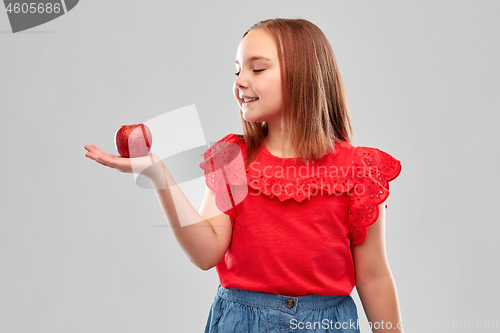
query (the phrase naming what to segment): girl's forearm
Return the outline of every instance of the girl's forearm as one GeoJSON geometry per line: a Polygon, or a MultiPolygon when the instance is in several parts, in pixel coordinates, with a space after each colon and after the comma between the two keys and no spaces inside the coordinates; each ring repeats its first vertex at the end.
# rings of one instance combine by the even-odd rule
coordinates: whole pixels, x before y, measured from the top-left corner
{"type": "Polygon", "coordinates": [[[158,167],[151,172],[148,176],[154,186],[157,197],[167,222],[180,246],[192,262],[198,267],[203,270],[207,270],[214,266],[223,256],[222,249],[219,243],[217,235],[206,218],[200,215],[189,201],[180,188],[175,182],[167,168],[161,161],[158,167]]]}
{"type": "Polygon", "coordinates": [[[395,283],[391,273],[390,272],[382,277],[361,283],[357,283],[356,288],[368,320],[372,325],[372,331],[375,333],[389,332],[396,333],[403,333],[403,325],[401,317],[395,283]]]}

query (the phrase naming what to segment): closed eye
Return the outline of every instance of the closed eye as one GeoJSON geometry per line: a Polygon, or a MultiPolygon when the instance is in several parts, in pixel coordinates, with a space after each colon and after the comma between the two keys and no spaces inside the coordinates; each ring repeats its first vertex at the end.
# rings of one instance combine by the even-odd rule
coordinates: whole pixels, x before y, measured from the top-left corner
{"type": "MultiPolygon", "coordinates": [[[[265,69],[260,69],[262,70],[253,70],[253,72],[261,72],[265,69]]],[[[237,76],[239,76],[240,72],[238,72],[234,74],[237,76]]]]}

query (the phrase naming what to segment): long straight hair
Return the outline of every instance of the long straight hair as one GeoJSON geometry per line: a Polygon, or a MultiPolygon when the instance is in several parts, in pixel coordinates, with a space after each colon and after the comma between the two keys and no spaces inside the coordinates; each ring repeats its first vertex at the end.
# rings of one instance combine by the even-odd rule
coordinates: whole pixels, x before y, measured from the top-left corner
{"type": "MultiPolygon", "coordinates": [[[[326,37],[319,27],[304,19],[292,19],[276,18],[261,21],[250,27],[243,35],[242,39],[251,31],[255,29],[264,29],[271,34],[276,44],[281,74],[282,98],[282,106],[281,123],[283,140],[289,142],[298,156],[305,164],[307,159],[313,161],[322,157],[326,154],[335,152],[335,143],[345,141],[350,143],[354,133],[352,121],[349,113],[347,92],[332,48],[326,37]]],[[[240,108],[240,114],[244,135],[239,139],[244,139],[247,148],[245,163],[248,167],[259,151],[268,132],[268,126],[266,122],[249,122],[245,120],[240,108]]]]}

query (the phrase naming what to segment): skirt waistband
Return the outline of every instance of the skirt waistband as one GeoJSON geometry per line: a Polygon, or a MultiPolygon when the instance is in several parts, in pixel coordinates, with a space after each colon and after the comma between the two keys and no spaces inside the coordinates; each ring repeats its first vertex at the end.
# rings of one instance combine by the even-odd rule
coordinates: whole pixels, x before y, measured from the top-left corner
{"type": "Polygon", "coordinates": [[[337,305],[351,297],[350,295],[307,295],[294,297],[268,293],[231,288],[227,289],[219,285],[217,291],[217,295],[224,299],[246,305],[258,307],[278,310],[289,313],[294,313],[298,311],[318,309],[329,307],[337,305]]]}

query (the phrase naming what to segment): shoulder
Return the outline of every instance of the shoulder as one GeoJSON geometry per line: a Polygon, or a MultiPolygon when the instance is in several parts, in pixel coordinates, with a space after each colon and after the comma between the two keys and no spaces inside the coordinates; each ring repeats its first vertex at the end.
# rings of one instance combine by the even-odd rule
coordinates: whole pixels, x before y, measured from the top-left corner
{"type": "Polygon", "coordinates": [[[229,133],[217,141],[218,142],[229,142],[233,143],[238,144],[241,142],[244,142],[244,135],[239,134],[229,133]]]}
{"type": "Polygon", "coordinates": [[[326,158],[324,163],[331,164],[348,165],[352,163],[352,157],[356,149],[349,141],[339,140],[335,142],[332,150],[321,159],[326,158]]]}
{"type": "Polygon", "coordinates": [[[374,168],[375,172],[371,174],[380,182],[384,185],[389,185],[386,183],[396,178],[401,173],[401,161],[385,151],[378,148],[366,146],[358,146],[353,150],[352,157],[353,164],[369,168],[374,168]]]}
{"type": "Polygon", "coordinates": [[[209,171],[213,168],[217,169],[234,161],[239,155],[241,151],[245,149],[244,146],[244,136],[239,134],[229,133],[220,139],[210,145],[202,154],[204,161],[200,163],[200,167],[205,170],[209,171]]]}
{"type": "Polygon", "coordinates": [[[349,142],[341,140],[335,143],[335,155],[343,158],[354,164],[372,165],[374,166],[382,164],[387,165],[393,165],[394,168],[397,169],[401,167],[401,162],[393,156],[385,151],[381,149],[375,147],[367,146],[356,146],[349,142]]]}
{"type": "Polygon", "coordinates": [[[245,143],[244,136],[240,134],[229,133],[214,143],[211,143],[210,147],[205,151],[205,154],[210,153],[216,153],[222,151],[227,153],[230,152],[237,155],[241,151],[245,151],[246,149],[245,143]]]}
{"type": "Polygon", "coordinates": [[[244,140],[244,136],[240,134],[229,133],[221,138],[215,142],[210,142],[209,144],[209,148],[204,152],[207,153],[210,151],[216,151],[222,148],[226,149],[228,147],[234,146],[235,148],[237,144],[240,148],[242,148],[245,142],[244,140]],[[233,144],[235,145],[230,145],[233,144]]]}

